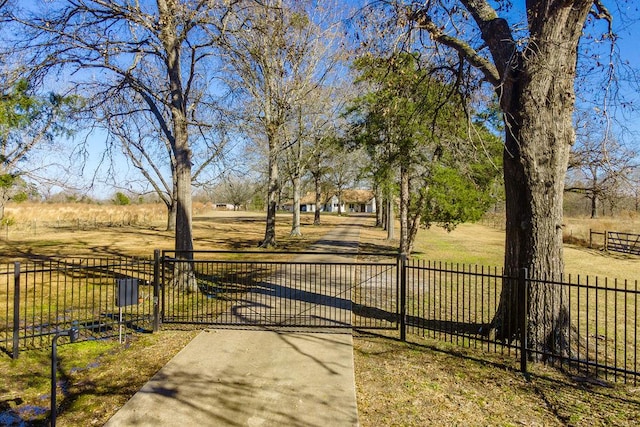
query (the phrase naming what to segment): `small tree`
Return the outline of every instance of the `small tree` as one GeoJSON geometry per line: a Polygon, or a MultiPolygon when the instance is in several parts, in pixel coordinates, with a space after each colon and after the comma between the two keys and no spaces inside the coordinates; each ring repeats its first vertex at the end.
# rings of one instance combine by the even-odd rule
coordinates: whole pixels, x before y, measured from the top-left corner
{"type": "Polygon", "coordinates": [[[4,215],[5,204],[10,200],[22,197],[27,185],[23,177],[28,177],[31,173],[27,160],[28,156],[43,145],[52,143],[56,137],[69,135],[71,131],[68,122],[80,102],[78,97],[67,97],[52,93],[45,95],[34,95],[26,80],[18,80],[0,99],[0,220],[4,215]]]}
{"type": "MultiPolygon", "coordinates": [[[[488,193],[498,174],[498,169],[492,166],[501,145],[497,138],[473,125],[475,135],[482,135],[484,146],[492,153],[489,159],[474,152],[472,141],[463,144],[467,122],[462,102],[453,87],[442,82],[435,75],[435,68],[420,60],[418,56],[406,53],[397,53],[388,58],[365,56],[356,61],[356,68],[360,73],[359,81],[369,86],[369,92],[355,100],[351,110],[354,114],[357,139],[368,148],[370,154],[386,153],[387,158],[385,162],[387,168],[396,168],[400,198],[400,252],[410,254],[420,223],[429,226],[435,222],[450,230],[459,222],[478,219],[487,207],[490,200],[488,193]],[[483,163],[490,166],[483,168],[483,163]]],[[[387,181],[393,177],[393,169],[377,168],[386,175],[387,181]]],[[[388,197],[389,203],[394,197],[388,197]]]]}

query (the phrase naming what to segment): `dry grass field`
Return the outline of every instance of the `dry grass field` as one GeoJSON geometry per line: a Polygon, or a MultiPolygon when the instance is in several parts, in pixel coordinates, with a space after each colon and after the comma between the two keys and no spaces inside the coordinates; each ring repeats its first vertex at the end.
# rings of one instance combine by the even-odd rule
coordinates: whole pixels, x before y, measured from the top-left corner
{"type": "MultiPolygon", "coordinates": [[[[564,249],[566,266],[565,271],[567,275],[596,276],[632,280],[640,280],[640,257],[618,253],[602,251],[594,240],[594,248],[589,248],[589,230],[600,231],[619,231],[640,234],[640,215],[628,214],[622,217],[591,220],[590,218],[565,218],[565,242],[564,249]]],[[[460,225],[451,233],[437,227],[419,231],[413,256],[421,259],[466,264],[473,264],[493,266],[503,266],[505,231],[494,221],[485,221],[481,223],[460,225]]]]}
{"type": "MultiPolygon", "coordinates": [[[[543,365],[532,365],[530,377],[525,377],[514,369],[513,357],[483,353],[432,340],[415,338],[408,343],[400,342],[393,337],[373,334],[355,334],[354,342],[358,406],[361,426],[438,426],[443,425],[500,426],[605,426],[640,426],[640,385],[611,384],[574,377],[543,365]]],[[[0,261],[5,262],[45,256],[106,256],[125,255],[150,256],[155,248],[168,249],[172,247],[172,235],[164,230],[164,213],[160,206],[99,207],[79,205],[68,206],[20,205],[9,210],[16,223],[0,234],[0,261]],[[128,215],[138,220],[117,222],[113,218],[124,218],[128,215]]],[[[57,421],[60,426],[101,425],[155,372],[194,336],[194,331],[166,330],[152,335],[132,335],[124,346],[111,341],[83,343],[60,347],[60,379],[65,382],[64,395],[57,397],[62,407],[57,421]]],[[[0,413],[13,414],[33,425],[46,425],[48,402],[49,350],[22,352],[19,361],[12,361],[0,353],[0,413]]],[[[504,232],[485,223],[462,225],[450,234],[438,228],[420,231],[415,256],[424,259],[471,264],[502,265],[504,232]]],[[[194,218],[195,248],[200,249],[254,249],[264,233],[264,213],[215,211],[205,206],[198,206],[194,218]]],[[[606,253],[569,243],[566,247],[567,271],[575,273],[638,279],[640,258],[606,253]]],[[[278,237],[281,249],[304,249],[345,218],[323,215],[323,226],[312,226],[312,216],[303,215],[303,238],[289,238],[290,214],[278,216],[278,237]]],[[[362,250],[392,250],[396,242],[386,241],[384,231],[374,228],[372,220],[361,232],[362,250]]],[[[593,228],[588,220],[567,219],[573,230],[593,228]]],[[[0,425],[11,419],[0,416],[0,425]]],[[[623,226],[612,222],[609,229],[623,226]]]]}
{"type": "MultiPolygon", "coordinates": [[[[166,232],[166,209],[158,204],[120,206],[109,205],[59,204],[19,204],[6,209],[14,223],[0,230],[0,262],[12,262],[42,256],[71,257],[100,256],[110,257],[121,256],[152,256],[154,249],[173,249],[173,232],[166,232]]],[[[218,250],[255,249],[264,235],[264,212],[246,212],[218,211],[207,205],[195,204],[193,221],[194,245],[196,250],[218,250]]],[[[290,238],[291,216],[283,213],[277,217],[277,237],[280,249],[293,250],[302,249],[322,236],[334,225],[344,219],[333,215],[323,215],[321,226],[312,226],[313,215],[302,215],[303,236],[290,238]]]]}

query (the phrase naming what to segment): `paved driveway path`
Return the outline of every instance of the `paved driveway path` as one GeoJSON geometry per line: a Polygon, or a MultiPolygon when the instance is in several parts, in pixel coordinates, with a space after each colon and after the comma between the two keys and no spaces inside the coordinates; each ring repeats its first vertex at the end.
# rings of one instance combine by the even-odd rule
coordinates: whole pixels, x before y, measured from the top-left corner
{"type": "MultiPolygon", "coordinates": [[[[342,329],[337,333],[290,332],[273,330],[238,330],[223,329],[203,331],[164,367],[112,417],[106,426],[256,426],[331,427],[358,425],[353,363],[352,331],[342,329]]],[[[319,251],[344,251],[357,249],[360,227],[366,218],[350,217],[313,248],[319,251]]],[[[304,261],[320,261],[313,255],[306,255],[304,261]]],[[[337,261],[323,257],[324,261],[337,261]]]]}

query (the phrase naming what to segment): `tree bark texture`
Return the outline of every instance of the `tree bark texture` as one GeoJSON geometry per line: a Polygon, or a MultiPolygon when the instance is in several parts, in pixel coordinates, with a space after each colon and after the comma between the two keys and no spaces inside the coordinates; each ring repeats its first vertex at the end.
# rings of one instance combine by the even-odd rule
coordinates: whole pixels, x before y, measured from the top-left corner
{"type": "Polygon", "coordinates": [[[386,222],[387,240],[391,241],[395,239],[395,229],[394,225],[395,221],[395,216],[394,212],[393,201],[391,197],[387,201],[386,218],[386,222]]]}
{"type": "Polygon", "coordinates": [[[403,163],[400,167],[400,211],[399,215],[400,223],[400,232],[399,253],[409,255],[410,251],[409,244],[409,201],[410,197],[409,192],[409,173],[406,166],[403,163]]]}
{"type": "Polygon", "coordinates": [[[292,224],[292,228],[290,234],[291,237],[298,237],[302,236],[300,221],[301,219],[301,210],[300,212],[301,205],[300,201],[301,185],[301,177],[297,174],[292,178],[293,192],[293,207],[292,224]]]}
{"type": "MultiPolygon", "coordinates": [[[[506,212],[505,273],[511,277],[517,277],[519,269],[527,268],[532,278],[541,279],[529,282],[529,324],[528,337],[530,349],[566,355],[569,329],[567,311],[568,294],[566,288],[547,283],[561,278],[564,271],[562,226],[564,181],[571,147],[575,139],[572,117],[575,102],[574,83],[578,43],[591,1],[583,0],[560,3],[543,1],[537,2],[537,7],[530,5],[531,40],[523,52],[515,52],[503,73],[503,86],[497,87],[506,125],[504,164],[506,212]]],[[[514,320],[513,289],[507,289],[502,293],[498,315],[493,323],[498,336],[507,340],[515,338],[518,322],[514,320]]],[[[506,281],[507,288],[512,287],[512,282],[506,281]]]]}
{"type": "Polygon", "coordinates": [[[321,207],[321,201],[322,193],[321,195],[320,176],[319,172],[312,175],[314,176],[315,198],[314,225],[321,225],[321,217],[320,213],[321,207]]]}

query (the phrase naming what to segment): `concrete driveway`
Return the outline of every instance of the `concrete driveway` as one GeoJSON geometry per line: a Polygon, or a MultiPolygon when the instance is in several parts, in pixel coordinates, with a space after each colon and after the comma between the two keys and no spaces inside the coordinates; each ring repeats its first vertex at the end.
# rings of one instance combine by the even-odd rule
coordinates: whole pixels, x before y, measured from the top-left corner
{"type": "MultiPolygon", "coordinates": [[[[350,329],[338,329],[331,332],[254,329],[247,330],[218,329],[203,331],[164,367],[108,421],[107,426],[286,426],[302,427],[357,426],[358,420],[354,376],[352,337],[350,329]]],[[[360,226],[366,219],[357,217],[349,217],[343,226],[338,226],[313,248],[318,251],[357,250],[360,226]]],[[[312,255],[306,255],[304,261],[321,261],[312,255]]]]}

